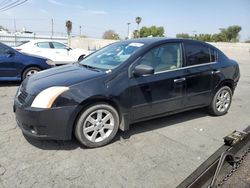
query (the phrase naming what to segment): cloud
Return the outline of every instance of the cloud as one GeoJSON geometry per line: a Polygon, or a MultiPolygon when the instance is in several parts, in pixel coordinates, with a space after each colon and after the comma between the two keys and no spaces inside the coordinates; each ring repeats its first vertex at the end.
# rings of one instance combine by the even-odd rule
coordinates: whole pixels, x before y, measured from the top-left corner
{"type": "Polygon", "coordinates": [[[48,0],[49,3],[60,6],[64,6],[64,4],[58,1],[54,0],[48,0]]]}
{"type": "Polygon", "coordinates": [[[88,11],[90,14],[99,15],[104,15],[108,14],[108,12],[101,10],[90,10],[88,11]]]}

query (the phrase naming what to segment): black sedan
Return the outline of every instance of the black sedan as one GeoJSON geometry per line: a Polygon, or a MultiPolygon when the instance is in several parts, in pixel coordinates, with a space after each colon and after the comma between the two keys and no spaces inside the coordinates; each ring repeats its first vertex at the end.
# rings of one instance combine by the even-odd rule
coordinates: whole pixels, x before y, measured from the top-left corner
{"type": "Polygon", "coordinates": [[[62,66],[39,73],[25,80],[19,88],[15,97],[14,108],[17,122],[24,134],[37,138],[65,140],[71,139],[73,135],[84,145],[90,147],[102,146],[110,142],[115,136],[118,130],[128,130],[130,124],[137,122],[167,115],[197,108],[207,107],[210,113],[217,116],[226,114],[230,107],[233,93],[240,77],[239,66],[235,61],[230,59],[222,52],[210,44],[191,40],[158,38],[140,39],[123,41],[112,44],[92,54],[80,62],[70,65],[62,66]]]}
{"type": "Polygon", "coordinates": [[[0,81],[21,81],[39,71],[47,69],[55,66],[54,62],[50,60],[41,57],[35,56],[33,56],[26,54],[21,53],[10,47],[2,43],[0,43],[0,81]]]}

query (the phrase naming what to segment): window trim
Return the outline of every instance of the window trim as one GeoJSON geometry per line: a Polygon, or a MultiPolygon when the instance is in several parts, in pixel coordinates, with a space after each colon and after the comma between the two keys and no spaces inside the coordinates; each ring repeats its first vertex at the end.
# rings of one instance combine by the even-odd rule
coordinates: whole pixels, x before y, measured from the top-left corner
{"type": "Polygon", "coordinates": [[[184,70],[190,68],[203,66],[208,65],[217,64],[217,62],[208,62],[210,63],[205,63],[194,65],[187,66],[178,68],[177,69],[162,71],[154,73],[156,74],[161,73],[170,72],[178,70],[184,70]]]}

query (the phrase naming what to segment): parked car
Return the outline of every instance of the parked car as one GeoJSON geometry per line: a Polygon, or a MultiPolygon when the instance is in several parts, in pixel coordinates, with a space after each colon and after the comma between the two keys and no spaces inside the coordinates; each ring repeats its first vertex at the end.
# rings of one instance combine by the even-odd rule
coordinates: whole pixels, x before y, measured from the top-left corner
{"type": "Polygon", "coordinates": [[[25,54],[21,53],[10,47],[2,43],[0,43],[0,81],[20,81],[25,79],[25,78],[30,76],[39,71],[47,69],[55,66],[54,62],[48,59],[36,56],[32,56],[25,54]]]}
{"type": "Polygon", "coordinates": [[[26,79],[20,87],[15,98],[14,106],[17,122],[24,134],[37,138],[66,140],[71,139],[73,134],[84,145],[90,147],[96,147],[105,145],[113,139],[119,129],[124,131],[129,129],[129,125],[133,123],[167,115],[197,108],[207,107],[210,113],[217,116],[226,114],[231,104],[234,91],[240,77],[239,66],[237,62],[228,58],[225,54],[213,46],[209,44],[192,40],[155,38],[129,40],[115,43],[103,48],[87,57],[80,62],[75,64],[58,67],[26,79]]]}
{"type": "Polygon", "coordinates": [[[17,46],[15,49],[21,52],[24,52],[29,54],[42,56],[46,58],[50,59],[56,63],[57,64],[66,64],[76,62],[81,60],[92,52],[85,50],[77,48],[78,49],[73,49],[62,43],[57,41],[51,40],[32,40],[28,42],[27,42],[22,45],[17,46]]]}

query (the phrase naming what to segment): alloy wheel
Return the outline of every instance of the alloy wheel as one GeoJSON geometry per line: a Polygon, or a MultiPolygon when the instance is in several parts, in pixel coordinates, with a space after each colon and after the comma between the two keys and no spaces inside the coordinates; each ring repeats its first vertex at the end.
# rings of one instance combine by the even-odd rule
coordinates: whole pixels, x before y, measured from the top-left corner
{"type": "Polygon", "coordinates": [[[89,141],[94,142],[99,142],[103,141],[110,136],[114,128],[114,118],[112,114],[108,111],[103,109],[99,109],[97,110],[96,110],[89,115],[87,117],[85,121],[84,122],[83,128],[83,132],[85,136],[89,141]]]}
{"type": "Polygon", "coordinates": [[[216,100],[216,109],[220,112],[225,112],[228,108],[230,104],[231,100],[231,97],[229,91],[225,90],[221,90],[220,93],[218,93],[216,100]]]}

